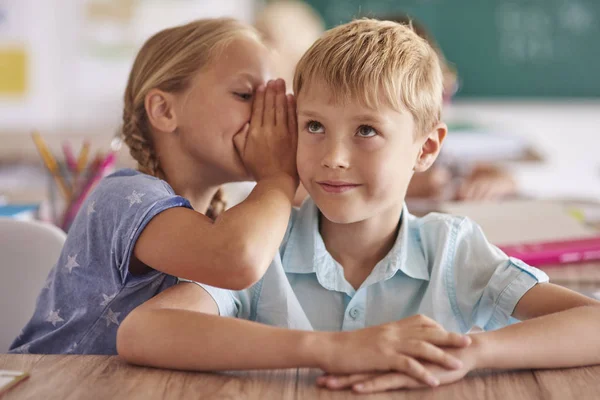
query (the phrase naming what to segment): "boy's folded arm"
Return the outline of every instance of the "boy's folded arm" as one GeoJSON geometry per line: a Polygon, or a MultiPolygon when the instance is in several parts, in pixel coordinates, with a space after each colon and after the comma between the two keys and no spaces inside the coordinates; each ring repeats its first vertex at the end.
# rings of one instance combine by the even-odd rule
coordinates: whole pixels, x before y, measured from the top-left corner
{"type": "Polygon", "coordinates": [[[512,315],[525,321],[500,329],[472,335],[474,346],[468,350],[476,351],[476,368],[518,369],[523,368],[558,368],[600,364],[600,344],[596,334],[600,329],[600,302],[556,285],[546,283],[537,285],[523,295],[512,315]]]}
{"type": "Polygon", "coordinates": [[[183,283],[171,287],[132,311],[120,325],[117,335],[117,351],[122,358],[131,363],[163,368],[204,371],[302,367],[319,367],[321,354],[327,349],[317,347],[316,336],[327,336],[329,333],[322,333],[282,329],[234,318],[218,317],[218,308],[212,297],[201,286],[191,283],[183,283]],[[261,356],[256,357],[258,348],[261,356]]]}
{"type": "Polygon", "coordinates": [[[137,259],[154,269],[179,277],[233,290],[239,290],[250,286],[260,279],[274,257],[285,234],[290,217],[292,201],[296,186],[293,178],[283,174],[259,182],[247,200],[221,214],[214,222],[201,214],[182,207],[177,207],[166,210],[154,217],[143,230],[134,246],[134,254],[137,259]]]}
{"type": "Polygon", "coordinates": [[[416,359],[426,359],[454,369],[453,359],[444,352],[420,342],[425,341],[441,346],[465,347],[469,342],[468,338],[445,331],[421,317],[413,317],[397,322],[350,332],[326,332],[304,331],[274,327],[240,319],[217,316],[218,308],[214,300],[204,288],[191,282],[173,286],[132,311],[120,325],[117,335],[117,349],[120,356],[130,363],[163,368],[203,371],[292,368],[302,367],[319,368],[332,373],[351,373],[369,371],[402,371],[423,382],[430,382],[431,374],[416,359]]]}

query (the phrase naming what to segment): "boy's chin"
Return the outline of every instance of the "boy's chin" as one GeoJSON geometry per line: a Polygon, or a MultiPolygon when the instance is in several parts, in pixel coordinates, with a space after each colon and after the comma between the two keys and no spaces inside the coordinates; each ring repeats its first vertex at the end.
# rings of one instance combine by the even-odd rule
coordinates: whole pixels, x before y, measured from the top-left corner
{"type": "Polygon", "coordinates": [[[361,215],[355,212],[349,212],[349,210],[341,211],[339,206],[338,208],[330,206],[331,207],[319,207],[320,213],[324,217],[329,221],[333,223],[340,224],[349,224],[359,222],[366,217],[361,215]]]}

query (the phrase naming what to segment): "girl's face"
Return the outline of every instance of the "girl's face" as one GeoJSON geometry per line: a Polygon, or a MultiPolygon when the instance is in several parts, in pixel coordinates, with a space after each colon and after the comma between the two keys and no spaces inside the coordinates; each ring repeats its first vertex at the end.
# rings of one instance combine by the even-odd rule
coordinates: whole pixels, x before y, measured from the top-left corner
{"type": "Polygon", "coordinates": [[[240,37],[229,44],[204,68],[197,73],[188,89],[176,98],[175,105],[177,114],[179,147],[184,157],[191,159],[198,170],[211,176],[217,184],[235,181],[249,180],[250,178],[233,144],[233,137],[239,133],[250,120],[253,95],[256,88],[266,82],[270,68],[269,53],[265,46],[250,38],[240,37]]]}

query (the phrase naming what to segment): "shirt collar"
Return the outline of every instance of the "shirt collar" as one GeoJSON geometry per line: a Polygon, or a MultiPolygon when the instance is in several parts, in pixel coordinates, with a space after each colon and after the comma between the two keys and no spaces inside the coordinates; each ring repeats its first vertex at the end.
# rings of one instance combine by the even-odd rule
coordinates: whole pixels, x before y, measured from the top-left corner
{"type": "MultiPolygon", "coordinates": [[[[316,273],[320,284],[331,290],[346,292],[353,292],[349,284],[345,281],[342,268],[327,251],[322,238],[318,230],[318,221],[319,211],[310,197],[303,204],[297,214],[291,230],[289,238],[284,248],[283,266],[286,272],[302,274],[316,273]]],[[[396,240],[391,250],[375,267],[363,284],[365,286],[388,279],[395,275],[399,270],[411,278],[429,281],[430,274],[420,240],[420,232],[417,218],[410,214],[404,204],[401,219],[402,223],[396,240]]]]}

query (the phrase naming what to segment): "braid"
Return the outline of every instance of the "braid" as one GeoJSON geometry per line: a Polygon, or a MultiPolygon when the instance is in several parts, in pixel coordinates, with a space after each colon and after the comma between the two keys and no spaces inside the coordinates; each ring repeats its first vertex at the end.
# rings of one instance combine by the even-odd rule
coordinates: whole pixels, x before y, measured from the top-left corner
{"type": "Polygon", "coordinates": [[[220,187],[212,199],[208,210],[206,215],[213,220],[217,218],[225,209],[227,204],[225,199],[225,195],[224,191],[222,187],[220,187]]]}
{"type": "Polygon", "coordinates": [[[158,157],[151,141],[150,135],[146,133],[147,131],[143,116],[145,112],[134,113],[126,106],[123,115],[123,121],[122,136],[123,140],[129,148],[131,156],[138,162],[138,169],[142,172],[159,178],[164,179],[164,174],[160,166],[158,157]]]}

